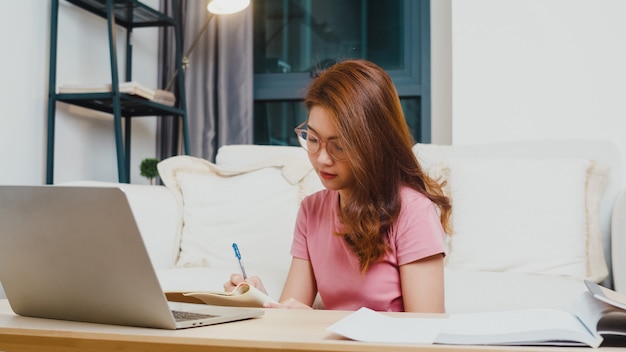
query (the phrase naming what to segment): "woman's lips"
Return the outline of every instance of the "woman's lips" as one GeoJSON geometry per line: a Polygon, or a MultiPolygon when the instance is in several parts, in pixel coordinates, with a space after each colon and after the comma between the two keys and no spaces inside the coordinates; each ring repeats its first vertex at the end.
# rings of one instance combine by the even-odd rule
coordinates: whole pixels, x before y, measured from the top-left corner
{"type": "Polygon", "coordinates": [[[321,171],[319,173],[321,178],[328,180],[335,178],[337,176],[334,174],[329,173],[321,171]]]}

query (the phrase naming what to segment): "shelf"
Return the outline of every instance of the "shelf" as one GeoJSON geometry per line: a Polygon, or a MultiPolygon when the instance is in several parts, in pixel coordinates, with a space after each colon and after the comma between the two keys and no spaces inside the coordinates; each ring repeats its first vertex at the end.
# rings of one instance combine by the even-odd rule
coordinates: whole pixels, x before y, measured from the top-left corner
{"type": "MultiPolygon", "coordinates": [[[[114,0],[113,9],[116,24],[128,28],[174,26],[175,22],[174,19],[136,0],[114,0]]],[[[97,15],[107,20],[106,0],[66,0],[73,4],[97,15]]]]}
{"type": "MultiPolygon", "coordinates": [[[[140,116],[155,116],[174,115],[179,116],[183,114],[183,110],[173,106],[169,106],[150,101],[130,94],[120,93],[120,98],[121,116],[127,117],[140,116]]],[[[72,93],[56,94],[56,100],[58,101],[104,112],[113,114],[113,93],[107,92],[101,93],[72,93]]]]}
{"type": "Polygon", "coordinates": [[[56,88],[59,0],[51,0],[50,33],[50,46],[48,100],[48,115],[46,183],[53,184],[54,175],[56,102],[61,102],[106,113],[113,115],[113,128],[115,136],[115,148],[117,156],[118,180],[124,183],[130,183],[131,131],[131,118],[145,116],[165,117],[176,116],[182,124],[182,140],[184,153],[189,154],[189,137],[185,98],[184,75],[178,75],[176,94],[171,99],[157,100],[162,102],[172,100],[176,102],[175,106],[166,105],[135,94],[120,93],[120,84],[118,75],[116,27],[126,28],[126,67],[125,82],[132,82],[132,52],[131,35],[134,28],[143,27],[166,27],[174,36],[176,59],[176,70],[182,73],[182,47],[179,4],[178,0],[172,0],[172,8],[174,15],[170,17],[136,0],[66,0],[70,3],[106,20],[108,37],[111,81],[109,90],[81,90],[77,92],[56,93],[56,88]]]}

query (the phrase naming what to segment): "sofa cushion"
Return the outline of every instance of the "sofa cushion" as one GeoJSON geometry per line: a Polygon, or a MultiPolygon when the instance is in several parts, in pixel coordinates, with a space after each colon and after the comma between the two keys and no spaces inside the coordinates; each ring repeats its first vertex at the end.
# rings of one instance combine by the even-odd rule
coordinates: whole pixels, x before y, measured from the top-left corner
{"type": "Polygon", "coordinates": [[[537,158],[454,158],[447,161],[448,177],[447,187],[453,203],[453,213],[452,217],[454,232],[449,239],[449,254],[446,259],[446,264],[450,269],[470,271],[505,271],[565,276],[596,281],[604,279],[608,273],[602,247],[598,217],[598,207],[608,172],[607,168],[601,164],[586,159],[566,158],[541,159],[537,158]]]}
{"type": "Polygon", "coordinates": [[[315,176],[307,160],[288,158],[232,167],[220,166],[202,159],[186,156],[177,156],[165,160],[158,164],[159,172],[164,184],[176,194],[182,210],[182,228],[177,266],[182,267],[204,266],[219,267],[230,267],[232,271],[223,273],[226,280],[230,273],[239,271],[231,244],[237,242],[249,275],[254,274],[254,267],[269,267],[288,268],[290,260],[290,247],[299,203],[306,194],[303,188],[304,180],[315,176]]]}
{"type": "Polygon", "coordinates": [[[583,281],[570,277],[511,272],[464,271],[445,268],[445,298],[446,312],[450,314],[455,313],[469,313],[523,309],[550,308],[570,311],[572,302],[580,293],[587,290],[583,281]]]}
{"type": "Polygon", "coordinates": [[[170,268],[175,265],[178,250],[179,242],[177,233],[181,222],[179,217],[177,204],[171,191],[164,186],[130,184],[95,181],[75,181],[60,184],[66,186],[93,187],[113,187],[122,189],[128,200],[136,222],[155,270],[170,268]]]}

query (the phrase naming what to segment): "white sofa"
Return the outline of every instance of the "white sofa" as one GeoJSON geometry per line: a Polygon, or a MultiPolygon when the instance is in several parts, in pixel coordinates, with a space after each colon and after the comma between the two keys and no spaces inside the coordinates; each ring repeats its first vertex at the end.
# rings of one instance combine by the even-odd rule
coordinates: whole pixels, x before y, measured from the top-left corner
{"type": "MultiPolygon", "coordinates": [[[[433,176],[445,178],[453,203],[453,224],[456,232],[449,237],[445,272],[447,312],[471,312],[533,307],[568,308],[571,297],[585,288],[582,279],[590,279],[626,291],[626,276],[624,259],[610,253],[623,247],[626,240],[626,199],[623,195],[621,160],[618,150],[609,141],[537,141],[465,146],[444,146],[417,144],[414,149],[423,165],[433,176]]],[[[288,269],[292,230],[299,202],[303,197],[321,188],[304,151],[298,147],[240,146],[221,147],[215,165],[196,158],[180,156],[159,163],[160,176],[166,186],[118,185],[125,190],[164,290],[220,290],[230,274],[240,271],[230,244],[238,242],[248,274],[261,276],[271,296],[278,298],[288,269]]],[[[111,185],[88,182],[79,185],[111,185]]]]}

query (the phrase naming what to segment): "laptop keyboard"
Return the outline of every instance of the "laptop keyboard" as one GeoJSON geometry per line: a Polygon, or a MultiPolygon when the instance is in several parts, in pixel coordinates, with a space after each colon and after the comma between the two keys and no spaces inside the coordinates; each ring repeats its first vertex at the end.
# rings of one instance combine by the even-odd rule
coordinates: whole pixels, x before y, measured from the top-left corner
{"type": "Polygon", "coordinates": [[[218,317],[215,315],[205,314],[189,312],[181,311],[177,311],[173,310],[172,312],[176,321],[185,321],[201,319],[216,317],[218,317]]]}

